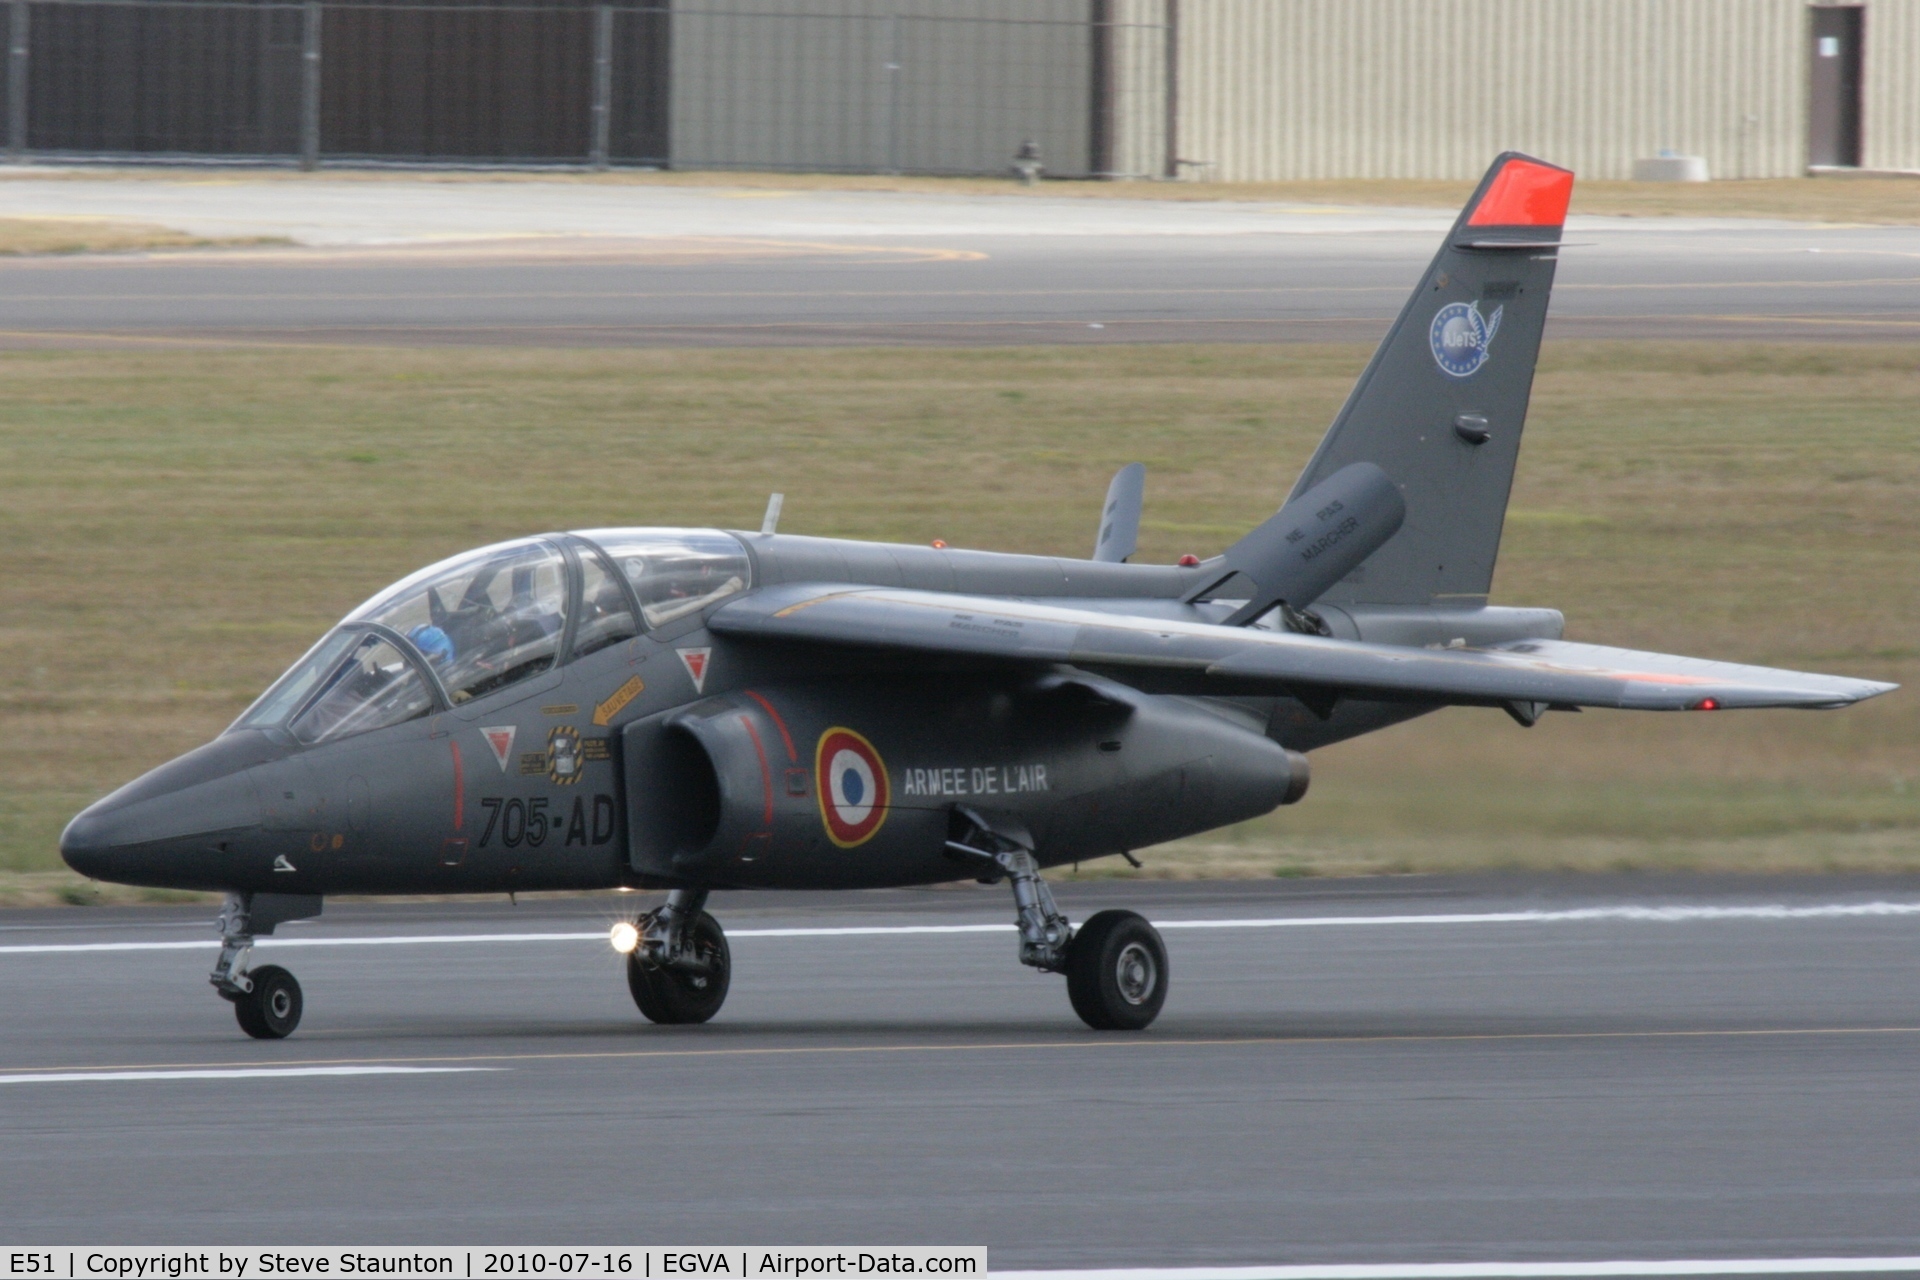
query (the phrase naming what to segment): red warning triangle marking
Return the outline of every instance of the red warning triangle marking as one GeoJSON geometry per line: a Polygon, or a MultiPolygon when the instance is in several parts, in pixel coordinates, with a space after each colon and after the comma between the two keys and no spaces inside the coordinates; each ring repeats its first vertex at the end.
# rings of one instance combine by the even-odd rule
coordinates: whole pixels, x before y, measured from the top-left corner
{"type": "Polygon", "coordinates": [[[503,773],[507,770],[513,744],[518,726],[510,726],[482,727],[481,731],[494,755],[503,773]]]}
{"type": "Polygon", "coordinates": [[[692,681],[697,693],[704,693],[704,682],[708,667],[711,651],[710,647],[676,649],[692,681]]]}

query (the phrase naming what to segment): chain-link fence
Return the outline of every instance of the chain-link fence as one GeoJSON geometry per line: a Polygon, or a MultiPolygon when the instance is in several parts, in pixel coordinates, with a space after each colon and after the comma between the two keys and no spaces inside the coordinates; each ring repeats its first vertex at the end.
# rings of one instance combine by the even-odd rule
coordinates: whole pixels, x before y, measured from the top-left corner
{"type": "Polygon", "coordinates": [[[166,158],[602,165],[933,173],[1004,173],[1023,142],[1035,143],[1046,172],[1066,176],[1166,173],[1169,69],[1162,26],[1100,20],[1046,20],[883,13],[756,12],[640,5],[293,2],[221,0],[6,0],[10,52],[0,68],[11,158],[166,158]]]}

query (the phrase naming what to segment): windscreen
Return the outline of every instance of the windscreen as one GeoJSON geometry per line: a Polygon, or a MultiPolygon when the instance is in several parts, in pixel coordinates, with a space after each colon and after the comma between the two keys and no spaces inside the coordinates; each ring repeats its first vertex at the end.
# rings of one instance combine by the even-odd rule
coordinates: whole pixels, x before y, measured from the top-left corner
{"type": "Polygon", "coordinates": [[[434,705],[434,697],[420,673],[392,642],[373,632],[350,636],[355,643],[324,676],[320,690],[287,725],[296,739],[310,745],[367,732],[426,715],[434,705]]]}
{"type": "Polygon", "coordinates": [[[436,704],[434,693],[413,662],[389,640],[379,634],[345,626],[330,633],[307,653],[236,722],[235,728],[283,724],[302,744],[313,745],[396,724],[428,714],[436,704]]]}
{"type": "Polygon", "coordinates": [[[565,559],[557,547],[540,539],[498,545],[458,556],[413,575],[356,612],[348,621],[377,622],[402,633],[426,657],[453,702],[459,704],[491,693],[549,669],[557,662],[567,611],[567,577],[565,559]]]}

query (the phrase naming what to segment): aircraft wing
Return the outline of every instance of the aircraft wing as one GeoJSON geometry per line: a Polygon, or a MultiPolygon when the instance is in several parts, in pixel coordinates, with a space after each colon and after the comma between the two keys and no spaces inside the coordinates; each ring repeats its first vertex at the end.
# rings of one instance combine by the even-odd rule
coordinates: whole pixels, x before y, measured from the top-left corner
{"type": "Polygon", "coordinates": [[[1847,705],[1896,688],[1892,684],[1560,641],[1525,640],[1472,649],[1406,647],[1100,612],[1022,600],[877,587],[789,584],[764,588],[724,606],[708,619],[711,631],[734,637],[1038,663],[1066,663],[1115,672],[1184,672],[1227,693],[1267,691],[1322,701],[1328,694],[1493,705],[1517,702],[1653,710],[1777,707],[1825,708],[1847,705]]]}

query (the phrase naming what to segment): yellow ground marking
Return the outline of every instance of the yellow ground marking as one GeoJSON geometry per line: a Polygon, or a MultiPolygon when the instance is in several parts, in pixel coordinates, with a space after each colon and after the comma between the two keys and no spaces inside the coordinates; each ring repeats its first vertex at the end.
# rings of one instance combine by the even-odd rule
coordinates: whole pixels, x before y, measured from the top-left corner
{"type": "Polygon", "coordinates": [[[1646,291],[1698,291],[1767,288],[1850,288],[1857,287],[1920,284],[1920,277],[1876,277],[1872,278],[1825,280],[1757,280],[1690,282],[1640,282],[1559,284],[1554,287],[1560,292],[1646,291]]]}
{"type": "MultiPolygon", "coordinates": [[[[90,302],[256,301],[266,300],[391,301],[565,300],[570,299],[746,299],[751,300],[905,298],[922,299],[967,298],[1062,297],[1255,296],[1375,294],[1404,295],[1407,289],[1398,285],[1371,286],[1294,286],[1199,288],[942,289],[702,290],[669,289],[412,291],[350,292],[309,291],[268,293],[256,291],[210,292],[195,291],[89,294],[83,300],[90,302]]],[[[59,303],[75,301],[72,294],[7,294],[9,303],[59,303]]]]}

